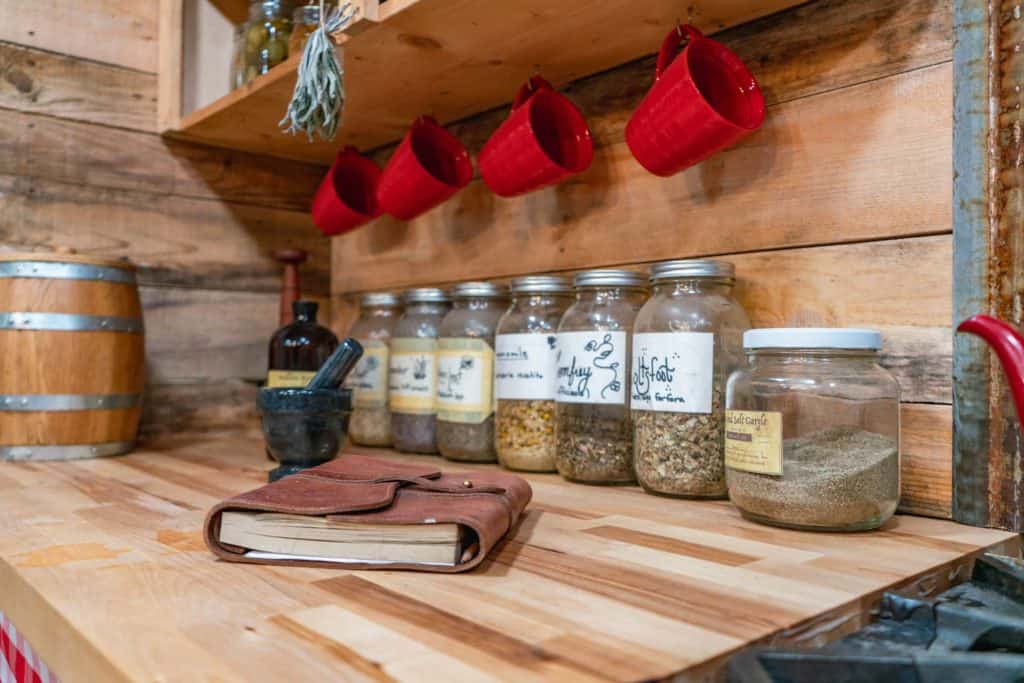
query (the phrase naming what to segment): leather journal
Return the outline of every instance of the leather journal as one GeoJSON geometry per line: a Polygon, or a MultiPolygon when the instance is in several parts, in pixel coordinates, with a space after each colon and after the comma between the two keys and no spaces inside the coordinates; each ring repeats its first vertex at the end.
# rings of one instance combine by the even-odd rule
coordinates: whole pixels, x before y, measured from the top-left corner
{"type": "Polygon", "coordinates": [[[404,569],[459,573],[477,566],[518,520],[533,494],[527,481],[504,472],[443,473],[435,468],[399,463],[346,453],[337,459],[218,503],[208,512],[204,527],[204,538],[211,551],[223,560],[265,564],[289,564],[350,569],[404,569]]]}

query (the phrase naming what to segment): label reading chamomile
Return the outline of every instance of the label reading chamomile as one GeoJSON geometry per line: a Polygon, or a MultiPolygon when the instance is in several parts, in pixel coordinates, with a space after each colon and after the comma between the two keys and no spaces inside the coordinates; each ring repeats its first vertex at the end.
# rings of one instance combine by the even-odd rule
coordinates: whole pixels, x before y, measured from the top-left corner
{"type": "Polygon", "coordinates": [[[359,340],[364,349],[364,353],[346,380],[345,386],[353,390],[353,405],[358,408],[374,408],[387,406],[388,389],[389,353],[387,344],[380,340],[359,340]]]}
{"type": "Polygon", "coordinates": [[[590,332],[562,332],[557,335],[557,386],[556,401],[566,403],[609,404],[622,405],[626,403],[628,380],[627,376],[626,333],[622,331],[594,331],[590,332]]]}
{"type": "Polygon", "coordinates": [[[554,400],[557,386],[557,335],[553,332],[548,333],[535,333],[505,334],[497,336],[495,352],[495,390],[497,399],[526,400],[554,400]]]}
{"type": "Polygon", "coordinates": [[[493,390],[494,364],[494,351],[486,341],[474,338],[446,338],[438,341],[438,355],[437,412],[441,421],[477,424],[484,422],[493,412],[494,406],[493,390]]]}
{"type": "Polygon", "coordinates": [[[733,469],[762,474],[781,476],[783,471],[782,424],[782,412],[772,412],[729,410],[726,413],[725,434],[725,465],[733,469]]]}
{"type": "Polygon", "coordinates": [[[712,413],[714,334],[706,332],[670,332],[665,333],[636,333],[633,337],[631,375],[631,405],[633,409],[665,412],[698,413],[712,413]]]}
{"type": "Polygon", "coordinates": [[[306,386],[311,379],[315,376],[315,372],[307,371],[277,370],[269,370],[266,385],[269,388],[301,388],[306,386]]]}
{"type": "Polygon", "coordinates": [[[392,339],[389,361],[388,380],[389,399],[392,411],[405,414],[433,414],[435,410],[437,374],[436,359],[436,343],[435,339],[411,338],[392,339]]]}

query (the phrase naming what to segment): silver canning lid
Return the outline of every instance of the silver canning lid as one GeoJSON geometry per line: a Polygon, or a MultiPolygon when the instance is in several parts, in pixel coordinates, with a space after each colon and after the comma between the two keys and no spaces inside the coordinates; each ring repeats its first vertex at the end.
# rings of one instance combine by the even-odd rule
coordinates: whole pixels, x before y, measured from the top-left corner
{"type": "Polygon", "coordinates": [[[508,296],[507,289],[503,286],[487,282],[468,282],[455,285],[451,290],[452,297],[461,299],[470,298],[503,298],[508,296]]]}
{"type": "Polygon", "coordinates": [[[877,330],[854,328],[760,328],[746,331],[743,336],[744,347],[750,350],[770,348],[876,350],[881,349],[881,334],[877,330]]]}
{"type": "Polygon", "coordinates": [[[398,294],[391,292],[374,292],[362,295],[360,302],[361,308],[388,307],[396,307],[400,305],[400,300],[398,294]]]}
{"type": "Polygon", "coordinates": [[[436,288],[414,288],[406,290],[402,293],[402,300],[406,303],[445,303],[450,301],[449,297],[442,289],[436,288]]]}
{"type": "Polygon", "coordinates": [[[560,276],[541,276],[528,276],[515,279],[511,285],[511,292],[514,294],[526,294],[530,293],[545,294],[568,294],[572,292],[572,285],[568,279],[560,276]]]}
{"type": "Polygon", "coordinates": [[[580,272],[574,277],[574,287],[585,287],[600,286],[617,287],[645,287],[647,278],[641,273],[633,271],[617,269],[597,269],[580,272]]]}
{"type": "Polygon", "coordinates": [[[730,262],[712,259],[687,259],[666,261],[654,264],[651,268],[650,281],[655,282],[666,280],[686,278],[710,278],[735,279],[735,266],[730,262]]]}

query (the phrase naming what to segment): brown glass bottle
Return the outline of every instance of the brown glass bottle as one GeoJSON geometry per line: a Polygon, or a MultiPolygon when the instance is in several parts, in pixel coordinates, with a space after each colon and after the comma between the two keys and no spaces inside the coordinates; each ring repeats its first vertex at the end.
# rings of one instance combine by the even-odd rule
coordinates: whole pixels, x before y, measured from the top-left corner
{"type": "Polygon", "coordinates": [[[267,380],[267,387],[304,387],[339,344],[336,334],[317,323],[318,304],[311,301],[296,301],[293,305],[294,321],[278,330],[271,339],[269,347],[269,368],[267,380]]]}

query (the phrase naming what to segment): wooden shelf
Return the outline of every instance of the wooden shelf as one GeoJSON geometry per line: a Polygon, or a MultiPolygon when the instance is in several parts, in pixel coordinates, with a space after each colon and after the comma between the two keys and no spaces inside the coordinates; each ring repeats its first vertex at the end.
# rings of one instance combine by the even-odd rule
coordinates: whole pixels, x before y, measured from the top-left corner
{"type": "MultiPolygon", "coordinates": [[[[654,52],[667,31],[677,20],[688,19],[678,0],[594,0],[569,4],[538,0],[389,0],[383,4],[363,3],[363,17],[343,35],[346,101],[341,132],[333,143],[309,143],[305,136],[284,135],[278,127],[294,87],[299,58],[295,56],[261,78],[184,117],[169,134],[217,146],[327,164],[341,145],[353,144],[365,151],[400,139],[411,122],[420,114],[430,113],[445,124],[510,102],[518,86],[536,71],[558,86],[654,52]]],[[[711,33],[801,3],[797,0],[697,0],[689,5],[689,20],[711,33]]]]}

